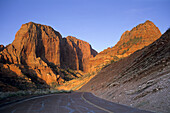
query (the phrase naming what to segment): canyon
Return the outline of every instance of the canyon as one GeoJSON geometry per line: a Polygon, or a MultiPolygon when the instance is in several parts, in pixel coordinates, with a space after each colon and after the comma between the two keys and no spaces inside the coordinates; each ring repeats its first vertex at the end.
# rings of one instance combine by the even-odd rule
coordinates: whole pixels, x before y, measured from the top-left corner
{"type": "Polygon", "coordinates": [[[84,92],[91,92],[95,95],[104,99],[114,102],[138,108],[152,111],[169,113],[169,97],[168,93],[170,92],[169,84],[170,64],[170,28],[162,35],[158,27],[151,21],[148,20],[143,23],[136,26],[129,31],[128,30],[124,32],[115,46],[107,48],[99,53],[95,50],[92,47],[88,42],[78,39],[73,36],[62,37],[60,33],[49,26],[30,22],[22,25],[18,32],[16,33],[14,41],[10,44],[6,46],[0,45],[0,92],[6,92],[10,91],[14,92],[22,90],[52,89],[63,90],[78,90],[84,92]]]}
{"type": "Polygon", "coordinates": [[[89,81],[90,79],[94,77],[95,73],[99,72],[103,67],[113,62],[115,62],[123,58],[128,56],[138,50],[150,44],[161,36],[161,33],[157,27],[150,21],[148,20],[144,23],[140,24],[132,29],[131,31],[127,31],[123,33],[119,41],[114,47],[106,49],[98,54],[91,46],[90,44],[75,37],[71,36],[63,37],[59,32],[54,30],[52,27],[45,25],[38,24],[31,22],[23,24],[16,34],[13,42],[5,47],[2,44],[0,47],[0,66],[1,71],[0,73],[1,77],[0,81],[1,91],[13,91],[29,89],[50,88],[66,89],[70,90],[73,89],[73,86],[79,88],[89,81]],[[88,74],[89,72],[89,76],[83,76],[88,74]],[[67,88],[66,85],[72,87],[67,88]]]}

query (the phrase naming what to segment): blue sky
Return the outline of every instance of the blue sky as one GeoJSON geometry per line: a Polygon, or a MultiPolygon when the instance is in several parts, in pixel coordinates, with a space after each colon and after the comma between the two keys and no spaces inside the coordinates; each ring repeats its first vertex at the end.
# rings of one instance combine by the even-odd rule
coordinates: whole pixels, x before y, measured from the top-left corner
{"type": "Polygon", "coordinates": [[[147,20],[151,20],[160,30],[163,34],[170,26],[170,0],[0,0],[0,15],[1,13],[0,22],[0,26],[1,24],[0,31],[1,35],[0,40],[0,44],[6,45],[12,43],[15,37],[16,32],[19,30],[22,24],[32,21],[38,23],[48,25],[52,27],[61,33],[63,37],[69,36],[69,35],[77,37],[79,39],[89,42],[92,46],[95,49],[99,52],[109,47],[113,46],[117,43],[121,36],[124,31],[130,30],[138,24],[143,23],[147,20]]]}

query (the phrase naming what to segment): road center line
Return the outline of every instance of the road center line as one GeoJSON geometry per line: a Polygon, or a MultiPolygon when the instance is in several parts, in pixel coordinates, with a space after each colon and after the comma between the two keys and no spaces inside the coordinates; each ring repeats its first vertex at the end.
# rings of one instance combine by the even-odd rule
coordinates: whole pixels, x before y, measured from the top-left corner
{"type": "Polygon", "coordinates": [[[99,109],[100,109],[109,113],[115,113],[113,112],[99,106],[94,104],[95,103],[92,103],[86,99],[85,99],[83,95],[84,95],[84,91],[81,95],[81,98],[88,103],[99,109]]]}

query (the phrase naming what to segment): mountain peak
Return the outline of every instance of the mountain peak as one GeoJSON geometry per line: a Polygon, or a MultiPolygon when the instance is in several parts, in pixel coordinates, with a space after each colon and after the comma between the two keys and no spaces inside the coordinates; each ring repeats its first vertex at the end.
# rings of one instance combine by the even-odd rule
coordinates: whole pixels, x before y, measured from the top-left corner
{"type": "Polygon", "coordinates": [[[31,21],[25,24],[37,24],[31,21]]]}
{"type": "Polygon", "coordinates": [[[151,26],[155,26],[156,28],[156,26],[152,21],[148,20],[147,20],[141,25],[151,26]]]}
{"type": "Polygon", "coordinates": [[[22,24],[21,28],[26,27],[24,28],[30,29],[31,28],[35,29],[37,27],[41,28],[42,26],[43,29],[47,28],[48,29],[55,30],[50,26],[41,24],[33,22],[27,22],[29,23],[22,24]]]}
{"type": "Polygon", "coordinates": [[[40,25],[42,24],[38,24],[33,22],[27,22],[29,23],[22,24],[21,28],[24,26],[29,26],[36,25],[34,26],[40,25]]]}
{"type": "Polygon", "coordinates": [[[151,29],[151,28],[154,28],[155,30],[159,29],[156,26],[152,21],[149,20],[146,20],[144,23],[142,23],[133,28],[132,30],[135,29],[135,30],[139,30],[139,29],[151,29]],[[156,29],[155,29],[156,28],[156,29]]]}
{"type": "Polygon", "coordinates": [[[146,20],[145,23],[152,23],[155,24],[151,21],[149,20],[146,20]]]}
{"type": "Polygon", "coordinates": [[[156,27],[154,23],[148,20],[143,23],[138,25],[131,30],[129,32],[128,30],[123,33],[120,39],[117,44],[113,47],[109,49],[106,49],[98,54],[95,58],[95,60],[93,59],[91,59],[91,70],[94,71],[98,68],[101,68],[102,65],[106,65],[109,62],[113,60],[116,60],[120,58],[126,57],[138,50],[143,48],[143,47],[147,46],[156,40],[161,36],[161,33],[158,27],[156,27]]]}

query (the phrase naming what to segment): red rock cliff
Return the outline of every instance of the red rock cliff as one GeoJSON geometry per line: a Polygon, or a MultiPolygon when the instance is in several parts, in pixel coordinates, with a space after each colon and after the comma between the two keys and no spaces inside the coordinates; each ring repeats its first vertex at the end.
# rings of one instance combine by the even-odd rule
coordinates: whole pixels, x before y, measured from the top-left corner
{"type": "Polygon", "coordinates": [[[56,84],[61,84],[65,81],[71,80],[76,77],[74,73],[68,69],[76,70],[87,71],[88,67],[87,66],[88,60],[93,57],[98,53],[91,48],[90,44],[84,41],[75,38],[70,36],[66,38],[62,38],[61,34],[49,26],[38,24],[32,22],[28,22],[30,23],[23,24],[20,29],[16,34],[15,39],[12,43],[4,48],[0,52],[0,86],[5,87],[11,86],[9,88],[13,87],[13,86],[17,89],[23,90],[33,87],[37,88],[41,88],[40,86],[46,87],[50,86],[54,86],[56,84]],[[15,81],[15,82],[8,81],[10,80],[15,81]],[[25,84],[29,84],[28,86],[25,84]],[[45,84],[44,86],[41,84],[45,84]],[[34,84],[34,86],[31,85],[34,84]]]}
{"type": "Polygon", "coordinates": [[[97,52],[96,51],[92,49],[90,44],[86,42],[75,38],[76,37],[69,36],[65,38],[63,38],[61,45],[62,46],[61,53],[61,62],[64,67],[68,67],[75,70],[81,70],[86,72],[88,69],[88,62],[89,58],[91,58],[97,55],[97,52]]]}
{"type": "Polygon", "coordinates": [[[37,60],[38,57],[40,57],[43,61],[47,63],[51,62],[57,65],[60,65],[60,41],[62,37],[59,32],[56,31],[52,28],[48,26],[37,24],[30,22],[31,23],[23,24],[20,29],[16,34],[15,36],[15,40],[7,47],[2,52],[4,60],[7,63],[21,64],[28,65],[39,65],[39,63],[37,60]]]}
{"type": "Polygon", "coordinates": [[[89,62],[90,62],[89,64],[90,66],[89,71],[96,71],[96,70],[101,68],[112,60],[112,61],[116,61],[116,60],[121,58],[126,57],[138,50],[143,48],[143,47],[147,46],[156,40],[161,36],[161,33],[159,29],[154,24],[154,23],[148,20],[144,23],[140,24],[135,27],[130,31],[125,31],[122,35],[120,39],[116,45],[114,47],[106,49],[98,54],[95,58],[91,58],[89,62]]]}
{"type": "Polygon", "coordinates": [[[1,58],[1,62],[6,63],[10,63],[27,65],[30,66],[34,65],[38,65],[40,64],[39,59],[48,64],[52,63],[56,65],[61,66],[65,68],[68,68],[76,70],[80,70],[85,71],[86,69],[86,63],[85,61],[90,58],[96,56],[97,52],[91,48],[90,44],[84,41],[77,39],[74,37],[69,36],[66,38],[62,38],[61,34],[49,26],[37,24],[32,22],[26,24],[25,25],[24,23],[20,29],[16,34],[15,39],[7,48],[2,51],[1,58]]]}

